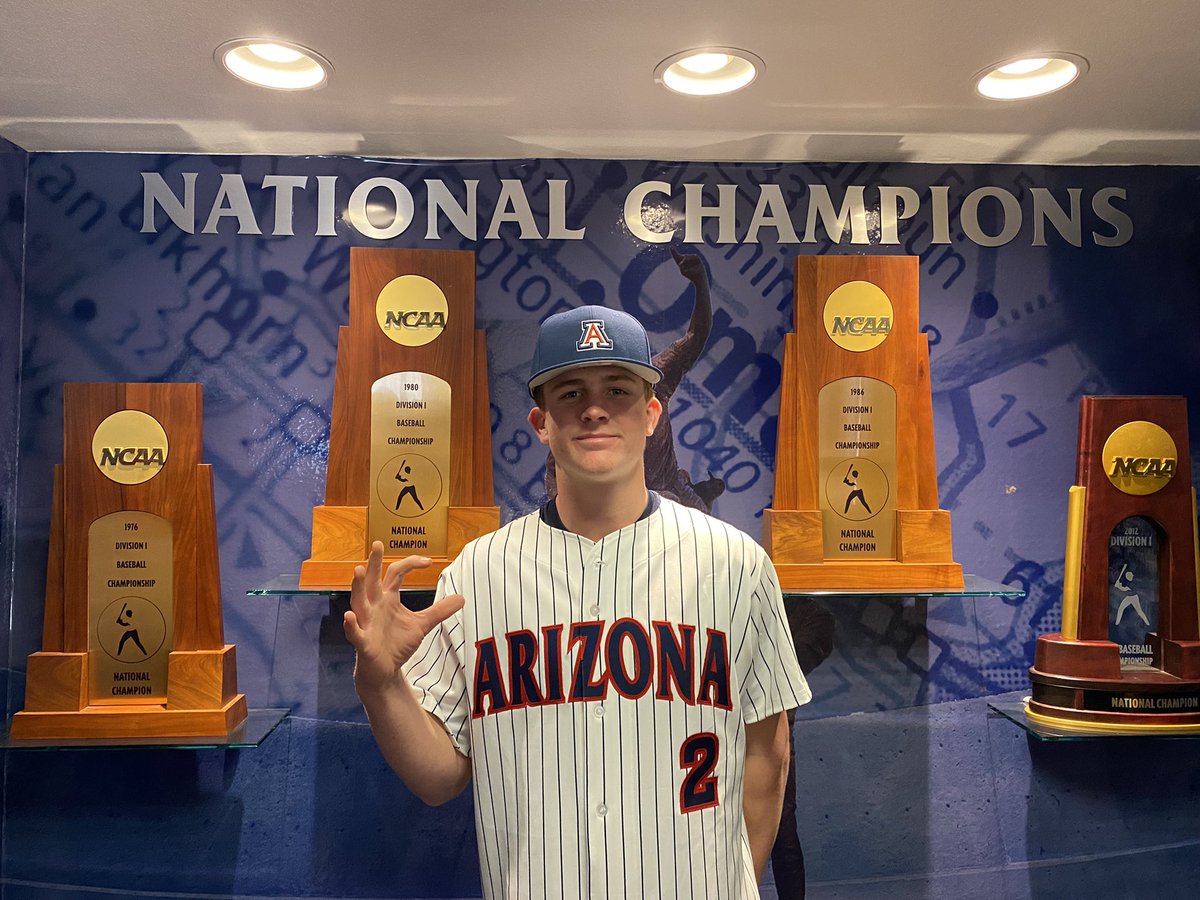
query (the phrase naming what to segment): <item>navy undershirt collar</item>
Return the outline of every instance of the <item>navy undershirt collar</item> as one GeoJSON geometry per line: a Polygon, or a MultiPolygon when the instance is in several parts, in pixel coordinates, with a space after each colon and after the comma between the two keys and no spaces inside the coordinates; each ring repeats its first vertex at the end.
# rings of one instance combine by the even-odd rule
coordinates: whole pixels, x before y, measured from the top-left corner
{"type": "MultiPolygon", "coordinates": [[[[556,498],[551,497],[539,510],[539,516],[542,522],[551,527],[566,531],[570,531],[563,523],[557,509],[556,498]]],[[[648,501],[646,507],[636,521],[641,521],[647,518],[657,510],[660,500],[659,495],[653,491],[648,491],[648,501]]]]}

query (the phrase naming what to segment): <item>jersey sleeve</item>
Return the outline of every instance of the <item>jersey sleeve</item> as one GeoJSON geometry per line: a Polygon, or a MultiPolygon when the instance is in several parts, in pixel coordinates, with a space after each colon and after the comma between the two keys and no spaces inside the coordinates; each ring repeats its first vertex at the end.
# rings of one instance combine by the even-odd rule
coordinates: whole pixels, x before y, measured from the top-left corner
{"type": "Polygon", "coordinates": [[[807,703],[811,698],[811,691],[800,668],[785,613],[781,591],[773,564],[760,548],[751,596],[747,640],[752,650],[747,673],[741,680],[741,698],[746,723],[753,723],[807,703]]]}
{"type": "MultiPolygon", "coordinates": [[[[435,627],[425,638],[403,669],[420,705],[442,723],[456,749],[464,755],[470,757],[470,709],[463,653],[464,646],[463,613],[459,611],[435,627]]],[[[446,595],[458,592],[452,566],[443,572],[436,588],[435,601],[446,595]]]]}

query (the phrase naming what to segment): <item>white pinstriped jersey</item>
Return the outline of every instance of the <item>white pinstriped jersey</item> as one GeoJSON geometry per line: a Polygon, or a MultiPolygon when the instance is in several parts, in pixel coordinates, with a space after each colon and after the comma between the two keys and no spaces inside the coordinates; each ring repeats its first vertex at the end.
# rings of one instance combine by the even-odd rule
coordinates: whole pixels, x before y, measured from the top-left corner
{"type": "Polygon", "coordinates": [[[472,758],[475,812],[485,898],[757,898],[758,894],[742,811],[745,725],[809,701],[811,694],[797,663],[773,566],[762,549],[746,534],[699,512],[662,498],[654,513],[596,542],[550,526],[533,513],[471,543],[442,575],[437,593],[464,593],[467,606],[429,634],[405,669],[422,705],[444,723],[456,748],[472,758]]]}

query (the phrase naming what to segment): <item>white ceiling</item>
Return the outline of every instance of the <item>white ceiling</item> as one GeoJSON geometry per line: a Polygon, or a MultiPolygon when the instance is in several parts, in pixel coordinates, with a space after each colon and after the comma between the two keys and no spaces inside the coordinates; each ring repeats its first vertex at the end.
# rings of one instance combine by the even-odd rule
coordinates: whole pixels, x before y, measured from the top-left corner
{"type": "Polygon", "coordinates": [[[0,0],[0,135],[29,150],[79,150],[352,155],[423,158],[591,157],[679,160],[868,161],[1200,164],[1200,2],[1196,0],[908,0],[630,2],[626,0],[375,0],[193,0],[0,0]],[[336,67],[329,85],[316,92],[286,93],[256,89],[234,79],[213,61],[213,50],[227,39],[256,36],[283,38],[317,49],[336,67]],[[677,51],[708,45],[747,48],[766,60],[766,71],[751,87],[725,98],[687,98],[653,83],[655,64],[677,51]],[[1090,71],[1074,86],[1045,98],[1000,104],[974,94],[972,76],[990,63],[1045,50],[1069,50],[1090,60],[1090,71]]]}

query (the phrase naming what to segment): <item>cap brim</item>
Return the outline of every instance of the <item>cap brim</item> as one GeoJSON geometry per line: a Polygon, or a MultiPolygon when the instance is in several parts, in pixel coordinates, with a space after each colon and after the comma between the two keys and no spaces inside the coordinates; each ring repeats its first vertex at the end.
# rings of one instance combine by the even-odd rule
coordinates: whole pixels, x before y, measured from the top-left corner
{"type": "Polygon", "coordinates": [[[629,370],[651,385],[657,384],[662,379],[662,372],[655,367],[631,361],[607,358],[584,362],[572,361],[563,365],[542,371],[528,381],[528,387],[531,397],[536,388],[572,369],[602,366],[616,366],[629,370]]]}

